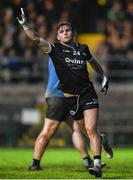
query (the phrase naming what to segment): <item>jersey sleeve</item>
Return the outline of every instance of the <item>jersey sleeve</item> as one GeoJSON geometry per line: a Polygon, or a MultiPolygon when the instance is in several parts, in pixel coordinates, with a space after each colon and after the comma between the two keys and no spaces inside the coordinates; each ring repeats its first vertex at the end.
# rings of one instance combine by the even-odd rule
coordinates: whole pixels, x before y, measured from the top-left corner
{"type": "Polygon", "coordinates": [[[57,51],[56,44],[50,43],[51,49],[48,53],[48,54],[51,58],[55,55],[55,51],[57,51]]]}
{"type": "Polygon", "coordinates": [[[93,56],[90,51],[87,45],[85,45],[85,49],[86,57],[87,61],[90,62],[93,60],[93,56]]]}

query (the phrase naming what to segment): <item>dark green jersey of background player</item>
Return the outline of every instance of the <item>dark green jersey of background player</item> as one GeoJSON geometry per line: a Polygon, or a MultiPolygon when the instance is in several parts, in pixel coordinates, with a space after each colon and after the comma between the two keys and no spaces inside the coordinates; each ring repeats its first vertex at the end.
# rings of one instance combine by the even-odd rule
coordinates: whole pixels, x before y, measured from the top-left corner
{"type": "Polygon", "coordinates": [[[51,45],[52,46],[52,50],[50,51],[49,56],[51,57],[55,67],[56,71],[57,74],[60,81],[59,88],[60,89],[65,93],[78,94],[86,87],[91,83],[89,78],[89,74],[87,70],[87,61],[89,62],[93,57],[87,45],[82,45],[78,43],[74,43],[74,46],[72,47],[64,45],[60,43],[56,43],[51,45]]]}

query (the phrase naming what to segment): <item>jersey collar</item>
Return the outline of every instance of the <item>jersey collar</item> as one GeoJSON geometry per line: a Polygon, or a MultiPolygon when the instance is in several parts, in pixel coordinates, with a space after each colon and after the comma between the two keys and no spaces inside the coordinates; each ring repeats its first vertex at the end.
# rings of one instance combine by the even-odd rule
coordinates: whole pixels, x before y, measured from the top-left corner
{"type": "Polygon", "coordinates": [[[78,48],[78,44],[74,42],[73,45],[73,46],[68,45],[60,42],[61,45],[62,43],[62,45],[70,48],[74,50],[76,49],[77,46],[78,48]]]}

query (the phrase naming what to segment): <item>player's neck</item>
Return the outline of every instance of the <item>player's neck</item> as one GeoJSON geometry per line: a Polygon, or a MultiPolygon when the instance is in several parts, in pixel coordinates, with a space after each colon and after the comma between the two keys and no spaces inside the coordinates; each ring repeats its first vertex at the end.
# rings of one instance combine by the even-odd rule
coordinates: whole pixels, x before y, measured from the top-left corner
{"type": "Polygon", "coordinates": [[[76,42],[72,41],[67,43],[59,42],[65,46],[69,47],[73,49],[74,49],[75,45],[75,43],[76,42]]]}

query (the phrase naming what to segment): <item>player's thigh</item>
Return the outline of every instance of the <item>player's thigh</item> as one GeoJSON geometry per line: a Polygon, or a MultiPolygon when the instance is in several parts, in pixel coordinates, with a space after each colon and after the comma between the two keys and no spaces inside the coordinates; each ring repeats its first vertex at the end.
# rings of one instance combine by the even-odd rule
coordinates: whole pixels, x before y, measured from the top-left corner
{"type": "Polygon", "coordinates": [[[96,129],[98,121],[98,119],[99,109],[97,108],[91,108],[93,109],[88,109],[83,112],[84,116],[84,120],[86,129],[96,129]]]}

